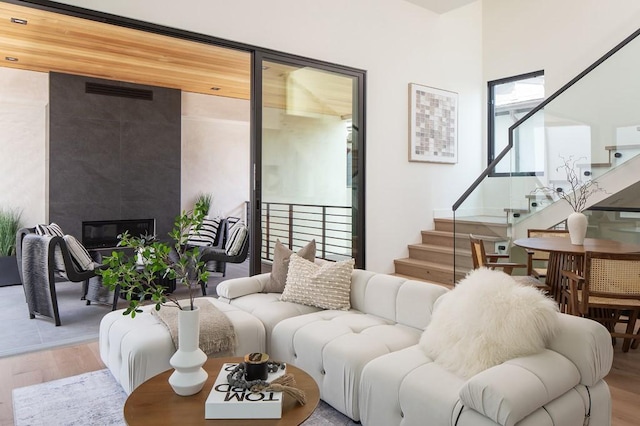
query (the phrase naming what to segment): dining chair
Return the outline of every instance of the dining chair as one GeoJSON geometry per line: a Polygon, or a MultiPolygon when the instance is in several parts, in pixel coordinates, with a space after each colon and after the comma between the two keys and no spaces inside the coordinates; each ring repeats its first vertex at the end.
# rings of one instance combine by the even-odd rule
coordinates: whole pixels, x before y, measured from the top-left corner
{"type": "MultiPolygon", "coordinates": [[[[539,279],[545,279],[547,275],[547,265],[549,258],[549,252],[526,249],[527,257],[527,274],[539,279]]],[[[556,229],[527,229],[527,237],[532,238],[561,237],[568,238],[569,234],[568,230],[556,229]]]]}
{"type": "Polygon", "coordinates": [[[640,253],[632,253],[616,254],[597,252],[586,252],[584,276],[580,276],[572,271],[563,271],[563,276],[568,278],[569,313],[579,316],[588,317],[601,323],[610,331],[612,338],[623,338],[623,352],[627,352],[630,347],[637,348],[640,342],[640,334],[634,334],[635,326],[640,313],[640,253]],[[615,327],[619,323],[627,324],[625,332],[619,332],[615,327]]]}
{"type": "MultiPolygon", "coordinates": [[[[514,269],[521,268],[527,268],[527,264],[500,261],[500,259],[509,259],[509,254],[488,253],[486,252],[483,239],[481,237],[470,234],[471,255],[474,269],[485,267],[491,269],[500,269],[507,274],[512,275],[514,269]]],[[[513,275],[514,280],[520,284],[535,287],[546,293],[550,292],[550,287],[536,278],[530,275],[513,275]]]]}

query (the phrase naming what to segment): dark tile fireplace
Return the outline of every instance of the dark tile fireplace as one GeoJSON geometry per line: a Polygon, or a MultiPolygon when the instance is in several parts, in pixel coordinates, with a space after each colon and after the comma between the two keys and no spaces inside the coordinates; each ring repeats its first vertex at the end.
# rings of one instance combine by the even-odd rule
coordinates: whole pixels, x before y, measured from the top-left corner
{"type": "Polygon", "coordinates": [[[139,219],[135,220],[86,221],[82,222],[82,243],[88,250],[115,248],[118,243],[118,236],[126,231],[132,236],[155,235],[155,219],[139,219]]]}
{"type": "MultiPolygon", "coordinates": [[[[80,239],[85,231],[83,222],[124,222],[138,218],[154,218],[158,239],[167,239],[175,218],[180,212],[181,156],[181,90],[140,85],[59,73],[50,73],[49,205],[49,220],[58,223],[65,232],[80,239]]],[[[107,236],[113,230],[106,225],[95,231],[107,236]]]]}

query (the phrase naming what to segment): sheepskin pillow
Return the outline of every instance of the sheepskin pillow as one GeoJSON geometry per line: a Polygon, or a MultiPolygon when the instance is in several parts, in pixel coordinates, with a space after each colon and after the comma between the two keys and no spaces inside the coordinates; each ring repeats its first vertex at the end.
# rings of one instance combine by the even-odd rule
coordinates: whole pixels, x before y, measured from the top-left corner
{"type": "Polygon", "coordinates": [[[461,376],[469,378],[482,371],[510,359],[540,352],[546,348],[549,339],[553,337],[558,325],[557,304],[535,288],[518,284],[512,277],[500,271],[481,268],[471,272],[450,292],[441,297],[436,306],[430,323],[424,331],[419,344],[428,356],[444,368],[461,376]]]}

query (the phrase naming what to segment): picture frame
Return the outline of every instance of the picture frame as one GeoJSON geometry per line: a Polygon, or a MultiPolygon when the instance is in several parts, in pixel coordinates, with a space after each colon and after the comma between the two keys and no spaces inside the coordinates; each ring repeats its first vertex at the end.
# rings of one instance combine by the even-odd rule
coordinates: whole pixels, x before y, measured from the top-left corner
{"type": "Polygon", "coordinates": [[[409,162],[432,162],[453,164],[457,163],[458,149],[457,145],[458,93],[413,83],[409,83],[409,109],[410,113],[409,144],[409,162]]]}

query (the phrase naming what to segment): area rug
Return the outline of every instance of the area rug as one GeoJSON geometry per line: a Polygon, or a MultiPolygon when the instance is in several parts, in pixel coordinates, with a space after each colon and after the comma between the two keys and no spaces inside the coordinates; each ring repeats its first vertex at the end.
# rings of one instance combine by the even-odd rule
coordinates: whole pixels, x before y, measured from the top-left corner
{"type": "MultiPolygon", "coordinates": [[[[98,339],[99,324],[103,316],[111,311],[111,304],[104,304],[92,303],[88,307],[85,301],[81,300],[82,290],[82,283],[60,282],[55,285],[62,325],[57,328],[51,319],[40,317],[30,319],[23,288],[19,286],[0,287],[0,321],[3,325],[0,329],[0,358],[36,351],[94,341],[98,339]]],[[[212,274],[209,279],[208,290],[208,295],[216,296],[215,289],[218,283],[224,280],[248,275],[248,262],[241,264],[228,264],[227,273],[225,278],[218,274],[212,274]]],[[[179,298],[187,297],[188,292],[185,286],[179,286],[175,293],[179,298]]],[[[127,302],[121,299],[119,308],[125,307],[127,302]]]]}
{"type": "MultiPolygon", "coordinates": [[[[92,372],[40,384],[19,388],[13,390],[13,400],[14,422],[15,426],[68,426],[81,425],[124,426],[123,409],[127,395],[108,370],[104,369],[92,372]]],[[[358,424],[320,400],[319,406],[304,424],[306,426],[350,426],[358,424]]]]}

